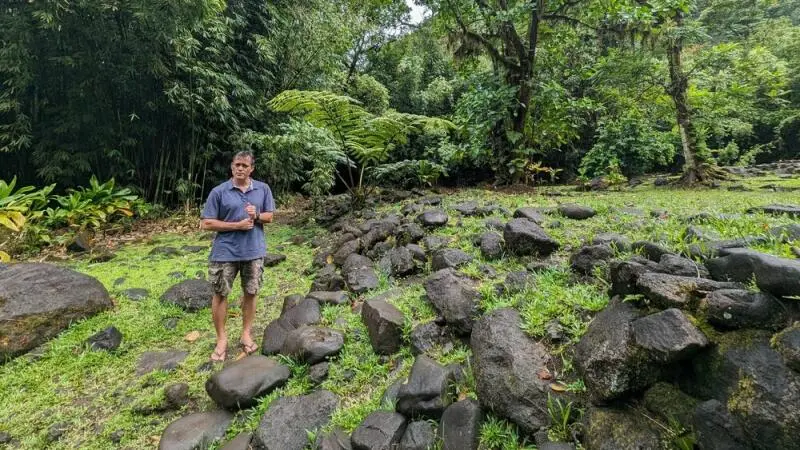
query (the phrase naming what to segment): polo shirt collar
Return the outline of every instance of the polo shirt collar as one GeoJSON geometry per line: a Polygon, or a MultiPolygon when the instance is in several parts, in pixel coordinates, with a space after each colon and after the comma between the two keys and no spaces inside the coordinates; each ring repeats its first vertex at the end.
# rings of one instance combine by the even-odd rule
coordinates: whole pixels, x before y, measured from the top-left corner
{"type": "MultiPolygon", "coordinates": [[[[247,188],[244,192],[248,192],[256,188],[256,186],[253,179],[251,177],[249,180],[249,184],[247,188]]],[[[227,189],[230,190],[234,189],[239,190],[239,189],[233,182],[232,178],[226,182],[227,184],[227,189]]]]}

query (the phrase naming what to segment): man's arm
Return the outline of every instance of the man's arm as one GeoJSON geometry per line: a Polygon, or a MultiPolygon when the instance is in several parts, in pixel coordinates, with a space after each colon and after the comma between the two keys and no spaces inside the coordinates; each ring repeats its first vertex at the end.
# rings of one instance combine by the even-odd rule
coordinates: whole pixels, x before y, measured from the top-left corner
{"type": "MultiPolygon", "coordinates": [[[[252,220],[248,218],[238,222],[228,222],[216,219],[204,218],[206,219],[201,219],[200,227],[204,230],[219,232],[242,230],[247,230],[252,229],[254,225],[252,220]]],[[[270,220],[271,222],[271,215],[270,220]]]]}
{"type": "Polygon", "coordinates": [[[271,223],[273,219],[273,213],[274,212],[271,211],[267,212],[263,212],[257,215],[257,220],[262,223],[271,223]]]}

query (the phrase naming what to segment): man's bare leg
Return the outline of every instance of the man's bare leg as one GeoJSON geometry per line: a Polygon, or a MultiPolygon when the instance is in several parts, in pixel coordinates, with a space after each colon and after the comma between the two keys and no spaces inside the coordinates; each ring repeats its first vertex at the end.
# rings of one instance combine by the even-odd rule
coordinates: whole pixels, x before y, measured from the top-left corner
{"type": "Polygon", "coordinates": [[[252,326],[255,317],[256,301],[256,294],[245,294],[243,296],[241,306],[243,317],[243,327],[241,337],[242,344],[248,349],[255,347],[255,344],[251,336],[252,326]]]}
{"type": "Polygon", "coordinates": [[[214,294],[212,298],[212,317],[216,333],[216,342],[215,353],[219,355],[225,354],[227,347],[227,337],[225,329],[225,325],[227,316],[227,299],[218,294],[214,294]]]}

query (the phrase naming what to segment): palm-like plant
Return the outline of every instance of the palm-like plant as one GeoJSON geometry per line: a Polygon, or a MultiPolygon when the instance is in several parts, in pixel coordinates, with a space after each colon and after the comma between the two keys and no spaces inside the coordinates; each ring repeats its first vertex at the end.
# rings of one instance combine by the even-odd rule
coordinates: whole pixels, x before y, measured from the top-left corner
{"type": "Polygon", "coordinates": [[[410,133],[417,131],[451,130],[456,126],[447,120],[391,111],[379,116],[369,113],[350,97],[325,91],[311,91],[289,90],[278,95],[269,102],[270,108],[277,112],[282,112],[298,116],[317,127],[325,129],[331,133],[336,144],[345,156],[346,176],[336,171],[337,176],[347,188],[355,202],[362,202],[367,196],[370,190],[365,184],[365,173],[369,168],[378,166],[387,160],[391,151],[397,146],[407,143],[410,133]]]}

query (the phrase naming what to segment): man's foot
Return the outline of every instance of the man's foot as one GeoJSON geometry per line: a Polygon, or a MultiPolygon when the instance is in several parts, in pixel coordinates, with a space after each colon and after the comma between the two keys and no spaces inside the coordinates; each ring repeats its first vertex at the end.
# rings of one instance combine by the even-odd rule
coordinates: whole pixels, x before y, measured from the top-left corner
{"type": "Polygon", "coordinates": [[[224,362],[226,358],[226,352],[225,350],[221,351],[221,352],[215,349],[210,358],[212,362],[224,362]]]}
{"type": "Polygon", "coordinates": [[[253,343],[252,341],[248,344],[244,342],[240,342],[240,346],[245,354],[249,356],[250,355],[254,353],[258,350],[258,346],[254,341],[253,343]]]}

